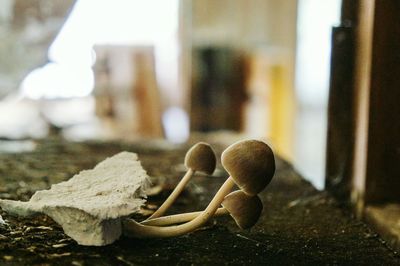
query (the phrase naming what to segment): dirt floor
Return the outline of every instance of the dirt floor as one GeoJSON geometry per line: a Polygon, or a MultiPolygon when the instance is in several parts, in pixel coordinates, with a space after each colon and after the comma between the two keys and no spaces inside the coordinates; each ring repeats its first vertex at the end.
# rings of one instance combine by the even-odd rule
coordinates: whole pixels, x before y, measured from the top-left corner
{"type": "MultiPolygon", "coordinates": [[[[257,225],[250,230],[241,231],[230,217],[215,218],[207,227],[185,236],[167,239],[142,240],[123,238],[111,245],[102,247],[90,247],[80,246],[64,234],[61,228],[46,216],[25,219],[13,217],[2,211],[0,213],[8,224],[0,227],[0,265],[196,265],[340,265],[400,265],[400,256],[386,246],[383,240],[363,223],[354,219],[346,209],[342,207],[326,193],[317,191],[300,177],[289,165],[281,160],[277,160],[277,172],[271,184],[261,195],[264,205],[263,215],[257,225]]],[[[144,167],[153,178],[154,184],[162,184],[163,192],[148,199],[150,204],[160,204],[183,174],[184,168],[182,164],[187,146],[174,146],[158,142],[143,142],[135,144],[126,144],[113,142],[69,143],[58,140],[39,141],[36,149],[30,152],[10,154],[0,154],[0,198],[20,200],[28,200],[35,191],[48,188],[51,184],[66,180],[83,169],[91,168],[98,162],[120,151],[125,150],[138,153],[144,167]]],[[[220,167],[213,176],[197,176],[176,203],[173,212],[200,210],[205,206],[226,177],[226,173],[220,167]]],[[[144,219],[140,215],[136,215],[135,219],[144,219]]],[[[219,152],[223,149],[218,147],[219,152]]]]}

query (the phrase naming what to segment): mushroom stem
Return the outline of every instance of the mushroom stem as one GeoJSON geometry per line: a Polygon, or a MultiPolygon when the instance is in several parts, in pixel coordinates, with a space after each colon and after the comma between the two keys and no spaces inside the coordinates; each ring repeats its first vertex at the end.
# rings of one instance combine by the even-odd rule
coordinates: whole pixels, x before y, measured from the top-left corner
{"type": "Polygon", "coordinates": [[[163,215],[170,207],[174,202],[179,195],[183,190],[194,174],[196,172],[192,169],[190,167],[184,176],[178,184],[173,191],[164,202],[151,216],[146,219],[146,221],[152,219],[157,218],[163,215]]]}
{"type": "MultiPolygon", "coordinates": [[[[156,218],[152,219],[148,219],[140,223],[143,225],[162,226],[166,226],[170,225],[183,223],[188,222],[192,220],[202,213],[201,211],[196,211],[198,212],[192,212],[184,213],[156,218]]],[[[222,216],[228,214],[229,214],[228,210],[223,207],[219,207],[221,208],[218,208],[214,215],[215,216],[222,216]]]]}
{"type": "Polygon", "coordinates": [[[125,235],[138,238],[165,237],[170,237],[182,235],[191,232],[205,224],[215,213],[223,201],[225,196],[230,193],[235,184],[231,176],[223,184],[207,207],[202,213],[189,222],[180,225],[164,227],[151,226],[147,225],[143,225],[131,219],[125,219],[123,222],[123,230],[125,235]]]}
{"type": "Polygon", "coordinates": [[[193,176],[195,172],[199,171],[210,175],[214,172],[216,165],[216,157],[214,152],[209,144],[203,142],[199,142],[190,148],[188,152],[186,153],[184,163],[187,169],[187,172],[177,186],[163,204],[159,208],[159,209],[150,216],[147,220],[159,217],[163,215],[169,208],[173,203],[193,176]]]}

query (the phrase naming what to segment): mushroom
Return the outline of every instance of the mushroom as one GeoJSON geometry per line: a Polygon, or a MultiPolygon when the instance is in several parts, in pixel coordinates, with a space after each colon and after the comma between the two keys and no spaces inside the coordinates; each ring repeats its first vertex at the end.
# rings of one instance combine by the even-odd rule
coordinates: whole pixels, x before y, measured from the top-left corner
{"type": "Polygon", "coordinates": [[[147,220],[159,217],[163,215],[170,207],[196,172],[197,171],[203,172],[210,175],[213,173],[216,167],[216,156],[214,152],[209,144],[203,142],[199,142],[192,147],[186,154],[184,162],[185,165],[188,170],[184,176],[180,181],[173,191],[160,207],[150,216],[147,220]]]}
{"type": "Polygon", "coordinates": [[[238,226],[242,229],[246,229],[250,228],[255,225],[259,218],[263,209],[263,205],[258,195],[250,196],[240,190],[233,192],[226,196],[223,202],[222,201],[222,206],[226,209],[235,221],[238,226]]]}
{"type": "Polygon", "coordinates": [[[195,218],[189,222],[179,225],[163,227],[143,225],[131,219],[127,219],[123,221],[124,233],[128,236],[139,238],[164,237],[170,237],[177,236],[194,231],[206,223],[214,214],[224,199],[230,192],[236,183],[243,192],[250,196],[255,195],[263,190],[268,185],[272,178],[275,170],[275,164],[273,152],[269,146],[263,142],[255,140],[244,140],[231,145],[222,153],[222,164],[228,172],[230,176],[220,188],[205,210],[195,218]]]}
{"type": "Polygon", "coordinates": [[[249,195],[255,195],[262,191],[271,181],[275,171],[275,162],[274,155],[270,147],[263,142],[255,140],[244,140],[231,145],[222,153],[221,160],[223,166],[235,181],[239,188],[249,195]]]}
{"type": "MultiPolygon", "coordinates": [[[[214,216],[220,216],[230,214],[241,229],[247,229],[252,227],[258,220],[261,214],[263,207],[262,203],[260,199],[257,195],[253,196],[249,196],[240,190],[232,192],[226,196],[221,204],[223,207],[217,209],[214,216]]],[[[146,225],[163,226],[182,223],[187,222],[197,217],[202,212],[189,212],[191,213],[186,213],[162,217],[144,221],[140,224],[146,225]]]]}

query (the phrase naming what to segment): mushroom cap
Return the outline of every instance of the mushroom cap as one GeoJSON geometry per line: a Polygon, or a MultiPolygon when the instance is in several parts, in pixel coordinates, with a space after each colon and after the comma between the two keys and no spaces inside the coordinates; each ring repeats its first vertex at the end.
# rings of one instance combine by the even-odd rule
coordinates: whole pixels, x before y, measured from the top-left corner
{"type": "Polygon", "coordinates": [[[227,209],[230,214],[241,229],[246,229],[250,228],[255,225],[259,218],[261,214],[263,207],[262,203],[260,199],[257,195],[253,196],[249,196],[242,191],[238,190],[227,195],[221,205],[226,209],[227,209]]]}
{"type": "Polygon", "coordinates": [[[212,174],[216,167],[216,157],[215,153],[209,144],[203,142],[199,142],[190,148],[185,157],[184,163],[186,167],[196,171],[206,172],[204,173],[208,174],[212,174]]]}
{"type": "Polygon", "coordinates": [[[275,161],[272,149],[264,142],[255,140],[244,140],[233,144],[226,149],[222,154],[221,159],[222,164],[226,170],[241,190],[242,190],[249,195],[255,195],[262,191],[270,182],[275,172],[275,161]]]}

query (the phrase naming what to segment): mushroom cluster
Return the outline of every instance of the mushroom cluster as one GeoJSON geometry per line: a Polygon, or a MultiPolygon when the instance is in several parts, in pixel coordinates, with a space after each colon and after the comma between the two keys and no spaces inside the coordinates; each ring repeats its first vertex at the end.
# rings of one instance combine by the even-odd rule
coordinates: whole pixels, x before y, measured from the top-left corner
{"type": "Polygon", "coordinates": [[[188,169],[188,171],[168,198],[154,214],[146,220],[140,223],[130,219],[124,219],[123,224],[124,234],[131,237],[140,238],[157,238],[179,236],[193,231],[202,226],[214,216],[230,214],[241,229],[246,229],[251,227],[256,223],[260,216],[263,208],[262,203],[258,195],[271,181],[275,171],[275,162],[274,155],[270,147],[266,143],[256,140],[244,140],[231,145],[222,153],[221,162],[225,169],[230,175],[217,192],[206,208],[200,212],[193,212],[161,217],[169,208],[197,170],[210,174],[215,170],[216,162],[215,154],[209,145],[201,142],[192,147],[185,156],[185,165],[188,169]],[[235,185],[240,189],[232,192],[235,185]]]}

